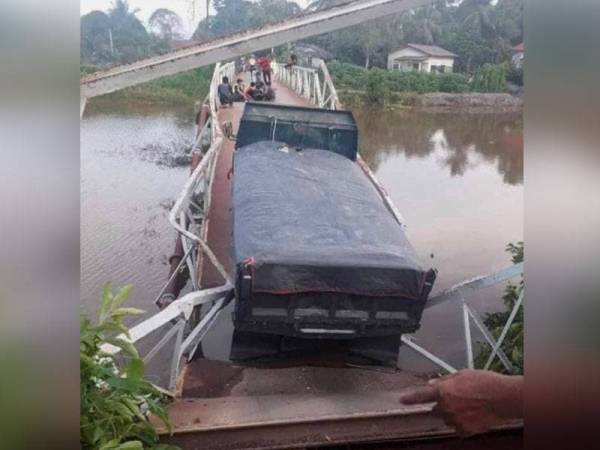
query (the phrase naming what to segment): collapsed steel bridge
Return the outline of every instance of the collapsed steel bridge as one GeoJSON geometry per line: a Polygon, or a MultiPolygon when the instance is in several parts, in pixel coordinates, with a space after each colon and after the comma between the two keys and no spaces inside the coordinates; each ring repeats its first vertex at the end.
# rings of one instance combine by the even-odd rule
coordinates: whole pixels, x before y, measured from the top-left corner
{"type": "MultiPolygon", "coordinates": [[[[387,399],[397,391],[350,392],[340,396],[324,394],[316,398],[300,396],[297,390],[323,388],[300,380],[281,395],[207,398],[196,395],[198,379],[205,384],[204,371],[239,370],[243,377],[250,378],[253,369],[206,367],[193,360],[206,334],[233,297],[231,276],[223,262],[226,257],[214,237],[214,230],[223,226],[213,212],[222,205],[215,204],[215,177],[232,150],[232,144],[223,131],[223,124],[239,121],[239,113],[220,110],[216,91],[221,77],[236,75],[234,63],[220,63],[252,52],[345,27],[426,4],[429,0],[368,0],[346,4],[325,11],[308,14],[277,24],[198,45],[187,49],[86,76],[81,79],[81,112],[82,116],[87,99],[141,83],[204,65],[216,63],[208,95],[203,104],[207,113],[192,152],[200,153],[202,138],[209,134],[210,146],[196,166],[169,214],[169,221],[178,234],[183,252],[166,285],[157,298],[184,268],[190,273],[192,292],[176,300],[163,310],[130,330],[130,341],[139,344],[158,334],[145,354],[144,361],[148,364],[162,352],[169,351],[170,367],[167,379],[160,384],[168,394],[177,399],[170,409],[176,432],[174,442],[213,448],[290,448],[301,445],[332,444],[451,436],[453,431],[431,417],[432,404],[408,408],[387,399]],[[278,408],[278,417],[265,412],[265,408],[278,408]],[[254,436],[257,431],[265,436],[258,445],[254,436]]],[[[510,361],[502,349],[505,338],[523,302],[523,292],[514,306],[500,336],[496,339],[485,326],[481,317],[467,301],[475,292],[523,275],[522,263],[492,274],[468,280],[430,298],[427,309],[445,302],[455,302],[462,312],[465,343],[465,367],[474,367],[472,324],[492,348],[485,369],[498,357],[508,372],[513,369],[510,361]]],[[[275,79],[279,89],[288,102],[331,109],[343,108],[325,63],[316,69],[297,66],[290,68],[274,63],[275,79]]],[[[391,383],[398,390],[423,382],[417,378],[395,373],[392,378],[360,368],[346,368],[344,374],[363,379],[374,385],[391,383]]],[[[458,369],[416,343],[412,336],[402,336],[402,343],[447,373],[458,369]]],[[[405,220],[364,162],[358,159],[369,177],[383,192],[383,199],[399,223],[406,227],[405,220]]],[[[333,369],[311,369],[314,377],[339,378],[341,374],[333,369]]],[[[259,375],[277,385],[283,374],[267,369],[259,375]]],[[[304,368],[295,368],[285,375],[294,380],[304,368]]],[[[245,389],[260,389],[251,381],[245,381],[245,389]]],[[[106,351],[117,352],[108,345],[106,351]]]]}

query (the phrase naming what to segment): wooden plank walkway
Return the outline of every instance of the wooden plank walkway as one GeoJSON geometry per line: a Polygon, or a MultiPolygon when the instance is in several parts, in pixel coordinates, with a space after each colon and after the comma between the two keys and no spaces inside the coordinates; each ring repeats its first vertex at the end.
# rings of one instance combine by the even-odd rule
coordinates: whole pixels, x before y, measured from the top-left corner
{"type": "MultiPolygon", "coordinates": [[[[231,257],[231,238],[232,232],[231,209],[231,195],[232,181],[228,175],[232,167],[233,154],[236,141],[225,139],[216,166],[212,192],[212,200],[211,207],[208,213],[208,223],[207,240],[208,244],[220,262],[231,272],[233,268],[231,257]]],[[[199,280],[202,288],[211,288],[220,286],[224,284],[224,280],[215,267],[209,262],[208,258],[204,258],[202,264],[199,264],[199,280]]],[[[293,91],[274,80],[273,87],[276,93],[276,104],[282,104],[308,107],[312,105],[307,100],[299,96],[293,91]]],[[[243,113],[244,103],[234,103],[233,108],[221,108],[218,113],[218,119],[221,126],[228,121],[232,122],[234,134],[237,134],[241,117],[243,113]]]]}

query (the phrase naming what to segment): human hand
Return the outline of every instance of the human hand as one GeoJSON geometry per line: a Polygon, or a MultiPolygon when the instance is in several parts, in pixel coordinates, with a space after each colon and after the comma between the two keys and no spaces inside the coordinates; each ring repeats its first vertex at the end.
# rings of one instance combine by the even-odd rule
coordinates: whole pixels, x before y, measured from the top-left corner
{"type": "Polygon", "coordinates": [[[429,385],[414,390],[401,396],[400,401],[405,404],[416,404],[432,402],[438,402],[432,411],[441,417],[449,426],[453,426],[461,437],[466,437],[486,432],[509,419],[521,418],[523,416],[522,395],[523,376],[507,376],[488,371],[476,370],[464,370],[454,374],[430,381],[429,385]]]}

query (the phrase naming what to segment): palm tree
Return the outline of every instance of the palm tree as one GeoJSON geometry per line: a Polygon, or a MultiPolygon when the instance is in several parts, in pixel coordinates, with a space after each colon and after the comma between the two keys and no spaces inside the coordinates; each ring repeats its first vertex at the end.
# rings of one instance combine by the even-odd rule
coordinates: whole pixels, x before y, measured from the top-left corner
{"type": "Polygon", "coordinates": [[[126,23],[133,19],[138,20],[135,16],[139,11],[138,9],[131,10],[127,0],[115,0],[112,9],[110,9],[108,13],[112,20],[119,23],[126,23]]]}

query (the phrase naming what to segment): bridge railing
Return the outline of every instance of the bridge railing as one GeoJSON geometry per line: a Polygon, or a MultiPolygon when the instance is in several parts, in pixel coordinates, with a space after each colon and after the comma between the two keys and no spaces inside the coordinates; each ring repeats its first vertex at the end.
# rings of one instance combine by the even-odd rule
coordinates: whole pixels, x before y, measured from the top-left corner
{"type": "Polygon", "coordinates": [[[322,61],[318,68],[309,68],[296,65],[290,66],[279,63],[274,63],[272,68],[277,79],[316,106],[323,108],[337,110],[341,105],[332,79],[325,63],[322,61]]]}
{"type": "MultiPolygon", "coordinates": [[[[236,70],[233,63],[216,65],[208,94],[204,102],[210,109],[210,118],[203,131],[199,133],[193,149],[199,149],[205,132],[210,132],[211,144],[183,188],[169,214],[169,221],[180,236],[184,252],[184,256],[157,297],[155,303],[161,298],[167,287],[181,270],[187,265],[192,285],[192,292],[173,302],[157,314],[131,328],[128,336],[119,336],[144,349],[142,358],[147,365],[162,353],[166,353],[170,361],[170,370],[166,380],[159,376],[154,380],[156,385],[173,394],[179,377],[182,358],[186,356],[190,359],[194,354],[202,339],[218,315],[233,297],[233,288],[229,274],[209,247],[206,239],[208,228],[208,212],[210,208],[214,172],[224,139],[223,131],[217,117],[219,103],[217,89],[223,76],[233,79],[236,70]],[[227,282],[222,286],[214,289],[203,289],[198,278],[198,259],[202,254],[207,257],[227,282]],[[200,313],[203,307],[206,311],[202,316],[200,313]]],[[[118,348],[108,345],[103,349],[110,353],[116,353],[118,348]]]]}
{"type": "MultiPolygon", "coordinates": [[[[212,197],[212,186],[216,164],[224,139],[223,131],[217,118],[219,103],[217,90],[222,78],[226,76],[233,80],[235,73],[235,63],[222,64],[218,63],[215,68],[211,82],[208,95],[205,101],[209,106],[211,115],[210,122],[205,126],[210,127],[211,137],[211,145],[185,185],[169,214],[169,220],[174,229],[180,234],[192,284],[194,289],[201,289],[197,274],[197,264],[198,252],[190,249],[199,247],[201,251],[217,269],[226,281],[231,281],[227,271],[209,247],[206,240],[208,228],[208,213],[210,209],[212,197]]],[[[199,133],[194,149],[198,147],[203,133],[199,133]]]]}

